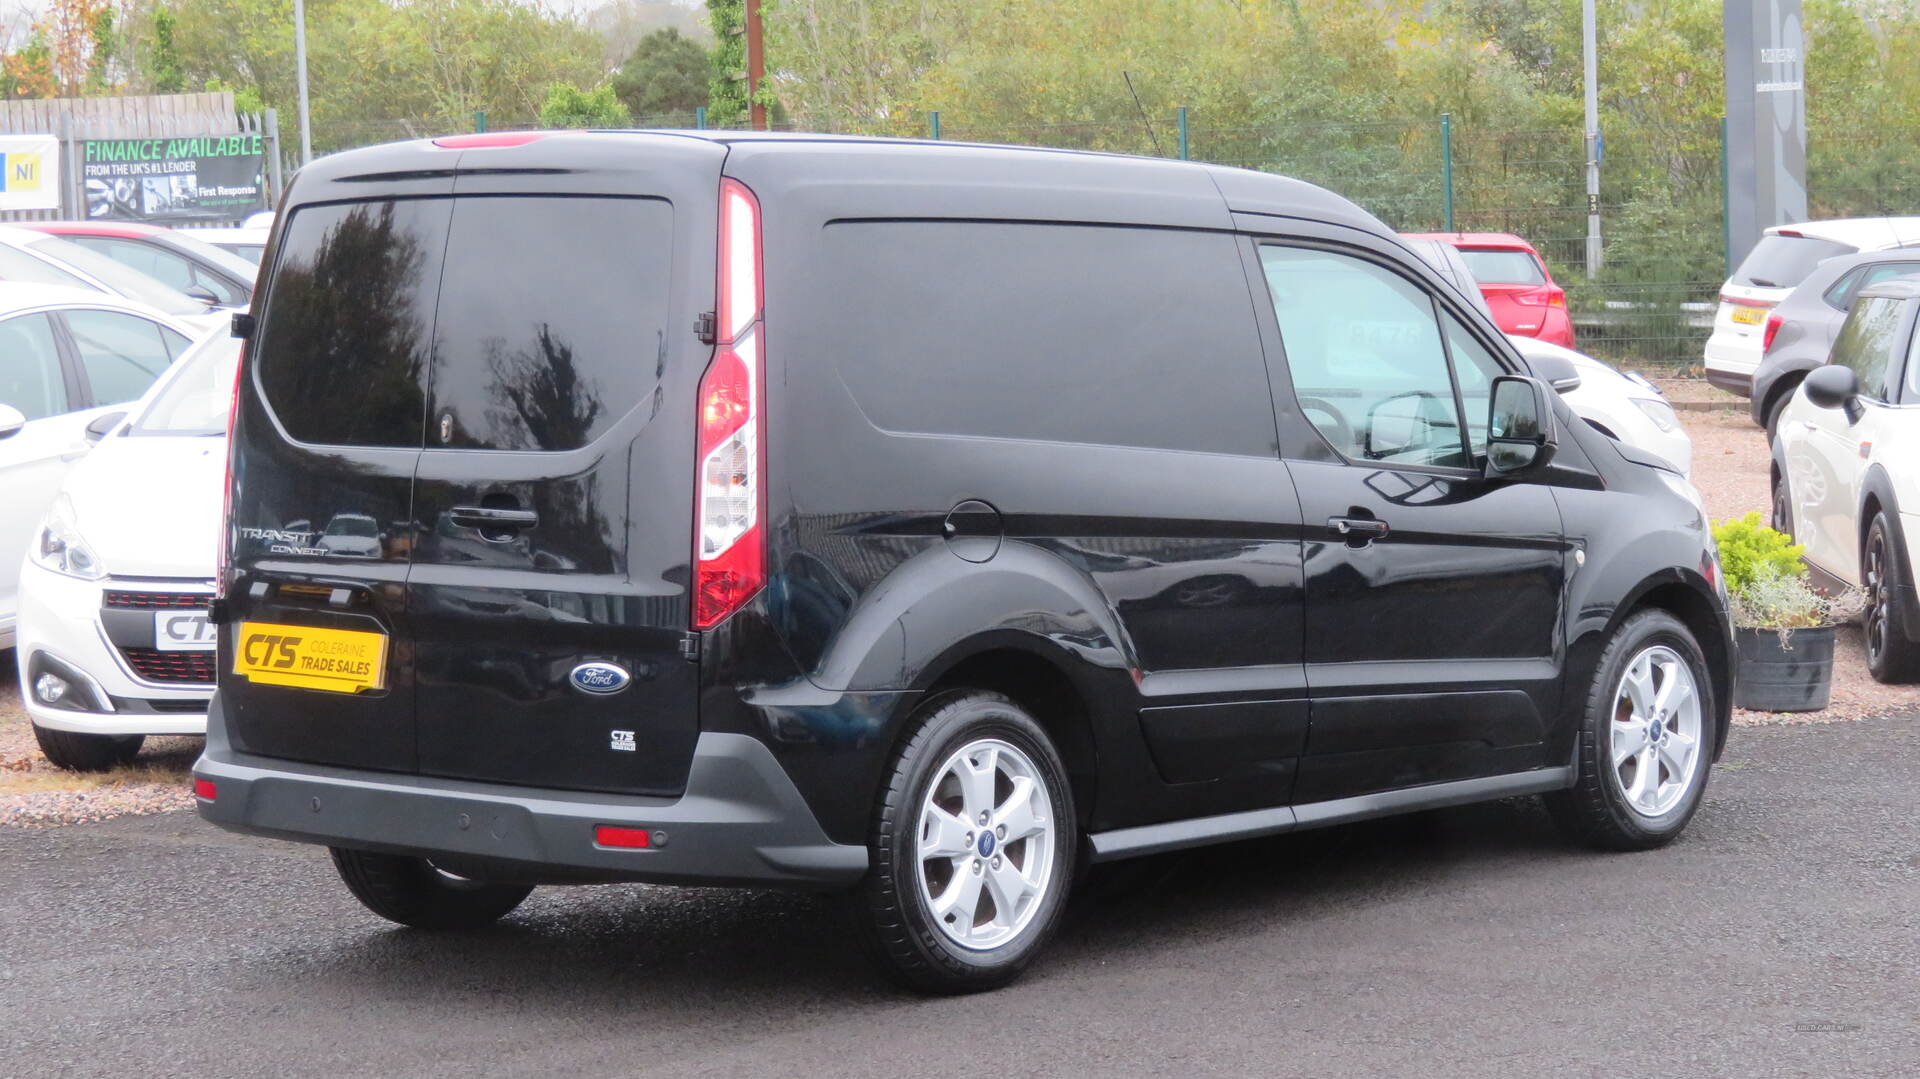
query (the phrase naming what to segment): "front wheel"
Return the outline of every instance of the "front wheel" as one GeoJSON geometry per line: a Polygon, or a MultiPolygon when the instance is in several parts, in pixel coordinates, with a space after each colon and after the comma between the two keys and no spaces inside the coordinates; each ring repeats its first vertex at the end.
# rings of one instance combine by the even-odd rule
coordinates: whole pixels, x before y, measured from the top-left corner
{"type": "Polygon", "coordinates": [[[144,741],[143,735],[120,736],[84,733],[48,728],[33,723],[33,733],[42,752],[53,765],[66,770],[84,772],[100,772],[133,762],[144,741]]]}
{"type": "Polygon", "coordinates": [[[425,930],[462,930],[483,928],[515,909],[532,890],[530,886],[495,884],[467,879],[441,870],[424,858],[377,853],[336,847],[330,849],[337,872],[354,896],[373,913],[402,925],[425,930]]]}
{"type": "Polygon", "coordinates": [[[1876,680],[1885,683],[1904,683],[1920,680],[1920,646],[1908,635],[1915,627],[1906,626],[1900,602],[1900,592],[1907,587],[1904,554],[1894,540],[1886,515],[1878,512],[1870,523],[1863,555],[1862,578],[1868,601],[1865,630],[1869,671],[1876,680]]]}
{"type": "Polygon", "coordinates": [[[1053,932],[1071,884],[1078,835],[1065,768],[1044,729],[1016,703],[996,693],[970,691],[937,697],[918,712],[881,790],[870,836],[871,870],[855,894],[855,920],[868,951],[885,973],[906,987],[929,993],[957,994],[992,989],[1009,983],[1028,965],[1053,932]]]}
{"type": "Polygon", "coordinates": [[[1687,626],[1665,611],[1649,610],[1632,615],[1618,628],[1602,654],[1589,689],[1579,738],[1574,787],[1546,796],[1547,807],[1564,832],[1578,841],[1611,850],[1645,850],[1666,844],[1682,831],[1700,804],[1715,748],[1715,701],[1704,657],[1687,626]]]}

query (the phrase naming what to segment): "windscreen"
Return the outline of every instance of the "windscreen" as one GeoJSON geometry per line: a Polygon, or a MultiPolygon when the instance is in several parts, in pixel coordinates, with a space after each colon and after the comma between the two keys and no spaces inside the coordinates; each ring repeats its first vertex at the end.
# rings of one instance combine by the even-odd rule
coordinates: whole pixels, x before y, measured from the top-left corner
{"type": "Polygon", "coordinates": [[[1800,284],[1819,263],[1831,258],[1856,252],[1858,248],[1837,242],[1798,235],[1773,234],[1763,236],[1743,261],[1733,277],[1733,283],[1770,288],[1791,288],[1800,284]]]}
{"type": "Polygon", "coordinates": [[[54,262],[73,267],[103,282],[118,295],[143,302],[168,314],[185,315],[205,313],[206,305],[148,276],[121,264],[108,257],[58,237],[47,236],[26,244],[36,253],[54,262]]]}
{"type": "Polygon", "coordinates": [[[237,366],[241,352],[241,341],[223,332],[209,335],[179,360],[176,374],[161,388],[133,426],[133,435],[179,436],[221,435],[226,433],[237,366]]]}
{"type": "Polygon", "coordinates": [[[1483,283],[1498,284],[1544,285],[1547,281],[1538,262],[1531,253],[1523,250],[1482,248],[1460,248],[1461,255],[1476,280],[1483,283]]]}

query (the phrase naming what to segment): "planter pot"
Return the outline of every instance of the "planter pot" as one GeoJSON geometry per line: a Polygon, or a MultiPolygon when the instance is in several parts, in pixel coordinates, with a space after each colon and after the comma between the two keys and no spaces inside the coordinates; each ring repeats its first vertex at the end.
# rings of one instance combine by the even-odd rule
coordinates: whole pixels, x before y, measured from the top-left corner
{"type": "Polygon", "coordinates": [[[1830,626],[1792,631],[1784,647],[1775,630],[1736,628],[1737,666],[1732,702],[1739,707],[1757,711],[1780,712],[1818,711],[1827,707],[1830,697],[1835,628],[1830,626]]]}

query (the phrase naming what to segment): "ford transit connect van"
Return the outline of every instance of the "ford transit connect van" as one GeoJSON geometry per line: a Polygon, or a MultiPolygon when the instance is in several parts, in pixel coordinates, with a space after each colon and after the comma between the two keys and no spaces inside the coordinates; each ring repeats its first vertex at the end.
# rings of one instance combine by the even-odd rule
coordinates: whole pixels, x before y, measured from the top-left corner
{"type": "Polygon", "coordinates": [[[220,600],[219,684],[194,782],[202,815],[234,830],[329,846],[344,882],[372,911],[410,927],[474,927],[504,916],[536,885],[615,881],[782,886],[843,892],[871,955],[906,985],[945,993],[1003,985],[1029,963],[1056,927],[1068,889],[1087,864],[1462,802],[1540,793],[1575,837],[1606,848],[1645,849],[1673,839],[1694,812],[1728,726],[1729,638],[1715,555],[1697,496],[1667,464],[1578,423],[1488,321],[1369,214],[1324,190],[1276,176],[1167,161],[1023,149],[741,132],[469,135],[340,153],[301,170],[276,218],[237,392],[220,600]]]}

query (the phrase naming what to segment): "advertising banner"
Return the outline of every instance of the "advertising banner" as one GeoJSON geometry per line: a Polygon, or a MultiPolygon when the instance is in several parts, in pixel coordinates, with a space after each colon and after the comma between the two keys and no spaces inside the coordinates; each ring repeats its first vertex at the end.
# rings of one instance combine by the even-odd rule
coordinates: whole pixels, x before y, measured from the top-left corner
{"type": "Polygon", "coordinates": [[[0,211],[57,209],[60,205],[60,143],[55,135],[0,135],[0,211]]]}
{"type": "Polygon", "coordinates": [[[265,137],[256,133],[183,137],[86,140],[83,145],[82,165],[88,218],[168,223],[233,221],[266,207],[265,137]]]}

